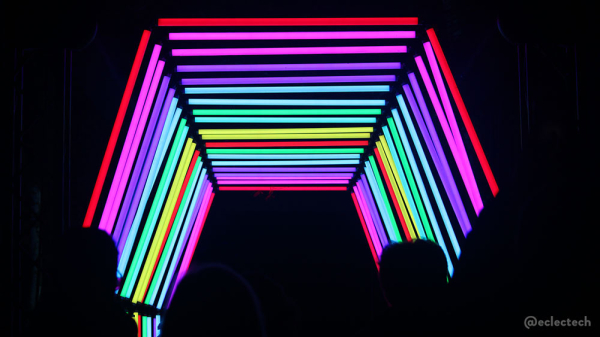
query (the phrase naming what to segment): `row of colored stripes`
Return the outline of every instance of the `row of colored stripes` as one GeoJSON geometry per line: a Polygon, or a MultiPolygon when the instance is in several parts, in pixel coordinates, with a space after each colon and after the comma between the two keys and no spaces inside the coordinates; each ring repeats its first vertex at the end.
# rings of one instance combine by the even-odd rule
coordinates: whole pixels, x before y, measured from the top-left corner
{"type": "Polygon", "coordinates": [[[133,318],[137,325],[138,331],[137,337],[159,337],[160,333],[161,315],[151,316],[146,316],[142,315],[137,312],[133,312],[133,318]]]}

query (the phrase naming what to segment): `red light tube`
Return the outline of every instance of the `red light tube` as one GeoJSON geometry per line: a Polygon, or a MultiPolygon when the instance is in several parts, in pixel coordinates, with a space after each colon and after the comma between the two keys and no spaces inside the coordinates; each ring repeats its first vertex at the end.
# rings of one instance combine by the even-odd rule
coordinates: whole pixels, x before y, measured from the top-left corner
{"type": "Polygon", "coordinates": [[[483,169],[486,178],[494,196],[496,196],[499,190],[497,183],[489,165],[487,158],[483,150],[470,118],[463,100],[461,96],[444,54],[442,50],[434,30],[431,28],[426,31],[430,40],[432,46],[443,72],[462,119],[470,139],[473,145],[479,161],[483,169]]]}
{"type": "Polygon", "coordinates": [[[352,191],[351,195],[355,206],[357,210],[358,215],[369,246],[378,271],[379,271],[379,261],[372,242],[371,238],[369,234],[361,211],[356,197],[354,193],[352,191]]]}
{"type": "Polygon", "coordinates": [[[418,25],[418,17],[381,17],[379,18],[212,18],[208,19],[204,18],[166,18],[158,19],[158,26],[335,26],[352,25],[356,26],[399,25],[418,25]]]}
{"type": "Polygon", "coordinates": [[[118,111],[116,118],[102,162],[98,176],[94,186],[91,198],[83,223],[83,227],[90,227],[91,225],[98,202],[107,173],[109,167],[123,122],[125,115],[135,84],[148,43],[151,34],[149,30],[144,30],[142,37],[135,56],[134,61],[118,111]]]}
{"type": "Polygon", "coordinates": [[[241,148],[254,147],[258,148],[267,147],[310,147],[333,146],[368,146],[369,142],[367,141],[301,141],[297,142],[208,142],[205,144],[206,148],[227,148],[231,147],[236,148],[241,148]]]}
{"type": "Polygon", "coordinates": [[[219,186],[219,191],[346,191],[348,187],[344,186],[281,186],[219,186]]]}

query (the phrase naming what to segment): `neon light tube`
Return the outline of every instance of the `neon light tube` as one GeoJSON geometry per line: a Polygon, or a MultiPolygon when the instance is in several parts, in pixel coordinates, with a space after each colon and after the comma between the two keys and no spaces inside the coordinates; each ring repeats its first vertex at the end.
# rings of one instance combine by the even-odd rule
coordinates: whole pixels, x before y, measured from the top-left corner
{"type": "Polygon", "coordinates": [[[362,199],[369,211],[372,220],[379,238],[381,242],[382,247],[386,247],[389,243],[383,223],[379,213],[372,193],[368,184],[366,176],[363,174],[361,174],[361,178],[357,182],[357,186],[359,193],[359,200],[362,199]]]}
{"type": "Polygon", "coordinates": [[[373,127],[348,127],[344,128],[287,128],[265,129],[199,129],[198,133],[202,135],[215,134],[273,134],[277,133],[288,134],[299,133],[306,134],[315,133],[313,134],[328,133],[350,133],[373,132],[373,127]]]}
{"type": "Polygon", "coordinates": [[[381,253],[377,253],[375,248],[372,244],[377,240],[373,240],[370,236],[362,214],[356,197],[354,193],[351,193],[352,198],[360,221],[366,238],[372,255],[378,270],[379,270],[378,261],[377,255],[381,253]]]}
{"type": "Polygon", "coordinates": [[[195,32],[183,33],[169,33],[169,40],[312,40],[335,39],[402,39],[415,38],[415,31],[324,31],[320,32],[233,32],[219,33],[205,32],[199,33],[195,32]]]}
{"type": "Polygon", "coordinates": [[[275,180],[318,180],[339,179],[343,179],[348,180],[352,178],[352,176],[341,177],[321,176],[297,177],[280,177],[264,176],[262,177],[217,177],[217,182],[227,182],[225,181],[233,182],[242,180],[251,181],[275,180]]]}
{"type": "Polygon", "coordinates": [[[381,243],[378,237],[370,215],[367,207],[360,198],[357,193],[359,192],[357,186],[353,187],[354,192],[352,195],[355,201],[355,205],[359,214],[359,216],[364,224],[365,233],[369,239],[371,239],[370,245],[372,245],[375,251],[374,252],[374,259],[381,255],[382,249],[381,243]]]}
{"type": "Polygon", "coordinates": [[[158,61],[158,57],[162,46],[155,45],[142,85],[141,89],[130,124],[125,141],[113,179],[99,226],[99,229],[105,230],[107,223],[107,218],[113,206],[115,196],[127,159],[139,121],[145,101],[154,73],[158,61]]]}
{"type": "Polygon", "coordinates": [[[378,119],[367,117],[279,117],[281,118],[273,117],[195,117],[195,122],[198,123],[308,123],[344,123],[348,124],[361,123],[376,123],[378,119]]]}
{"type": "Polygon", "coordinates": [[[465,105],[457,86],[437,37],[433,29],[428,29],[427,32],[428,36],[436,56],[440,63],[440,65],[460,114],[468,134],[484,172],[486,178],[494,196],[498,193],[499,189],[477,135],[473,126],[465,105]]]}
{"type": "Polygon", "coordinates": [[[354,86],[307,86],[285,87],[200,87],[184,88],[185,94],[245,94],[268,93],[332,93],[355,92],[389,92],[390,87],[386,85],[356,85],[354,86]]]}
{"type": "Polygon", "coordinates": [[[380,100],[376,99],[372,100],[325,100],[303,99],[188,99],[188,104],[193,105],[259,105],[264,106],[268,105],[277,106],[285,106],[289,105],[300,106],[386,106],[385,100],[380,100]]]}
{"type": "Polygon", "coordinates": [[[257,178],[270,177],[274,178],[281,177],[294,177],[300,179],[300,178],[319,177],[326,177],[333,178],[331,177],[350,179],[353,177],[353,173],[215,173],[214,177],[218,179],[221,178],[225,179],[228,178],[257,178]]]}
{"type": "Polygon", "coordinates": [[[337,133],[323,134],[311,133],[309,134],[217,134],[203,135],[201,136],[203,140],[235,140],[258,139],[357,139],[366,139],[370,138],[370,133],[337,133]]]}
{"type": "Polygon", "coordinates": [[[309,187],[301,186],[220,186],[218,191],[346,191],[348,187],[344,186],[307,186],[309,187]]]}
{"type": "Polygon", "coordinates": [[[382,183],[378,173],[374,173],[376,169],[372,164],[373,157],[369,156],[370,160],[365,160],[365,172],[376,200],[379,207],[380,213],[384,221],[389,236],[391,240],[399,242],[402,241],[392,212],[382,183]]]}
{"type": "MultiPolygon", "coordinates": [[[[457,188],[437,134],[434,127],[428,110],[419,87],[414,73],[410,73],[409,78],[414,89],[417,100],[422,111],[416,110],[413,108],[414,99],[411,94],[407,95],[415,116],[423,134],[426,133],[432,138],[424,137],[431,153],[437,155],[432,155],[432,158],[435,158],[434,162],[438,168],[444,186],[447,192],[456,214],[459,219],[462,231],[465,236],[470,232],[471,226],[457,188]],[[428,129],[433,131],[427,131],[428,129]]],[[[410,88],[405,88],[405,92],[410,88]]]]}
{"type": "Polygon", "coordinates": [[[326,176],[322,173],[317,175],[297,174],[288,174],[284,176],[277,176],[262,174],[260,175],[256,174],[253,176],[246,176],[241,174],[234,176],[227,176],[223,177],[220,173],[218,177],[216,175],[217,181],[225,181],[248,180],[279,180],[277,179],[287,180],[291,179],[298,180],[307,180],[330,179],[345,179],[347,180],[352,178],[354,174],[343,174],[339,173],[326,176]]]}
{"type": "Polygon", "coordinates": [[[376,26],[399,25],[418,25],[418,17],[389,17],[367,18],[360,18],[212,18],[208,19],[202,18],[162,18],[158,19],[158,26],[344,26],[348,25],[353,26],[376,26]]]}
{"type": "Polygon", "coordinates": [[[361,154],[209,154],[207,159],[237,159],[235,160],[244,159],[310,159],[360,159],[361,154]]]}
{"type": "MultiPolygon", "coordinates": [[[[152,159],[153,158],[164,123],[168,114],[175,91],[171,89],[168,94],[163,108],[159,109],[162,104],[158,104],[163,96],[159,95],[147,129],[141,149],[136,162],[130,184],[121,209],[113,235],[113,239],[117,242],[119,242],[125,221],[129,213],[133,213],[137,208],[141,195],[143,182],[146,181],[152,159]],[[141,170],[146,167],[148,170],[141,170]]],[[[126,232],[130,230],[131,222],[126,225],[126,232]]],[[[165,77],[162,84],[165,85],[169,83],[165,77]]],[[[163,88],[161,87],[160,93],[163,88]]]]}
{"type": "Polygon", "coordinates": [[[279,172],[356,172],[356,167],[270,167],[272,168],[266,167],[215,167],[212,172],[279,172]]]}
{"type": "Polygon", "coordinates": [[[252,180],[218,180],[218,185],[304,185],[311,184],[315,185],[324,184],[348,184],[350,180],[330,180],[326,179],[320,180],[276,180],[263,180],[256,179],[252,180]]]}
{"type": "Polygon", "coordinates": [[[205,154],[309,154],[332,153],[364,153],[364,148],[320,148],[298,149],[238,149],[232,148],[230,149],[207,149],[205,154]]]}
{"type": "Polygon", "coordinates": [[[209,142],[205,143],[205,148],[218,148],[241,147],[247,148],[262,147],[305,147],[328,146],[368,146],[370,142],[366,141],[303,141],[305,142],[299,141],[301,142],[223,142],[219,143],[209,142]]]}
{"type": "Polygon", "coordinates": [[[358,70],[380,70],[401,69],[401,62],[379,62],[377,63],[322,63],[300,64],[251,64],[229,65],[177,65],[177,72],[232,72],[255,71],[303,71],[358,70]]]}
{"type": "Polygon", "coordinates": [[[460,134],[453,136],[445,116],[430,78],[423,62],[422,58],[418,55],[415,59],[422,78],[425,84],[426,89],[431,101],[447,141],[457,165],[463,181],[466,187],[472,204],[477,215],[478,215],[483,208],[483,204],[474,179],[471,179],[472,175],[472,170],[465,153],[462,153],[457,146],[456,138],[460,137],[460,134]]]}
{"type": "Polygon", "coordinates": [[[222,48],[188,49],[172,49],[172,56],[235,56],[258,55],[320,55],[343,54],[380,54],[403,53],[407,52],[407,46],[345,46],[343,47],[300,47],[266,48],[222,48]]]}
{"type": "Polygon", "coordinates": [[[381,143],[377,141],[377,146],[374,150],[378,162],[381,168],[384,179],[391,197],[403,230],[406,238],[409,241],[416,239],[415,233],[412,227],[411,218],[409,218],[409,214],[401,198],[402,196],[398,190],[396,183],[392,174],[388,163],[383,161],[381,157],[382,151],[377,150],[381,147],[381,143]]]}
{"type": "MultiPolygon", "coordinates": [[[[133,286],[141,265],[143,257],[145,256],[149,241],[154,230],[159,213],[162,206],[178,160],[184,144],[184,140],[187,134],[188,128],[185,124],[185,119],[180,120],[180,126],[176,140],[173,144],[164,170],[159,183],[158,189],[156,193],[139,241],[133,258],[131,266],[121,291],[121,296],[130,298],[133,286]]],[[[120,262],[119,267],[125,269],[126,263],[120,264],[124,261],[123,257],[131,248],[134,238],[130,235],[128,239],[127,245],[120,262]]]]}
{"type": "Polygon", "coordinates": [[[195,116],[299,116],[306,115],[306,116],[313,115],[381,115],[381,109],[271,109],[267,110],[263,109],[220,109],[216,110],[212,109],[194,109],[191,113],[195,116]]]}
{"type": "Polygon", "coordinates": [[[262,161],[212,161],[212,166],[265,166],[306,165],[356,165],[360,163],[360,160],[285,160],[269,161],[266,160],[262,161]]]}
{"type": "Polygon", "coordinates": [[[125,90],[118,109],[117,116],[114,123],[101,165],[98,176],[95,183],[90,201],[84,218],[83,227],[90,227],[97,207],[98,202],[110,164],[118,138],[129,103],[142,62],[145,51],[147,47],[150,35],[150,31],[144,29],[134,60],[126,85],[125,90]]]}
{"type": "Polygon", "coordinates": [[[182,85],[211,85],[234,84],[279,84],[302,83],[350,83],[373,82],[396,82],[396,75],[355,75],[353,76],[320,76],[286,77],[253,77],[231,78],[184,78],[180,81],[182,85]]]}
{"type": "MultiPolygon", "coordinates": [[[[398,123],[398,128],[397,130],[392,119],[388,119],[388,123],[399,149],[402,145],[407,155],[420,191],[438,243],[442,248],[446,256],[450,276],[453,276],[453,265],[437,222],[435,214],[427,193],[416,162],[411,150],[409,142],[397,110],[392,110],[393,117],[398,123]],[[403,141],[401,145],[398,137],[403,141]]],[[[458,258],[460,250],[444,205],[430,170],[427,160],[423,154],[422,148],[419,140],[414,141],[414,137],[417,136],[411,121],[409,122],[409,130],[421,161],[430,184],[435,198],[441,215],[446,227],[447,233],[453,246],[458,258]]],[[[400,108],[408,117],[408,110],[402,97],[399,97],[400,108]]]]}

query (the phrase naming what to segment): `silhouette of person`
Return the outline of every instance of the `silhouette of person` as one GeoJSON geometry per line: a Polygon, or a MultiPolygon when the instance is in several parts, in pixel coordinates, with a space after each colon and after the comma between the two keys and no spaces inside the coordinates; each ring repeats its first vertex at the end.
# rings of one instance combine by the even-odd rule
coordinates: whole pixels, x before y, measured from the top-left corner
{"type": "Polygon", "coordinates": [[[411,242],[393,243],[385,247],[380,258],[380,283],[385,297],[390,307],[378,317],[363,331],[358,335],[363,336],[397,336],[401,334],[408,336],[430,336],[434,333],[447,331],[448,327],[446,305],[448,272],[446,258],[442,249],[436,244],[430,241],[416,240],[411,242]]]}
{"type": "Polygon", "coordinates": [[[189,271],[181,280],[177,286],[172,300],[166,312],[161,332],[161,337],[188,336],[229,336],[262,337],[266,336],[264,322],[258,298],[249,284],[244,278],[230,268],[220,264],[207,264],[189,271]]]}
{"type": "Polygon", "coordinates": [[[121,306],[115,291],[117,284],[117,266],[118,252],[112,239],[105,231],[89,228],[77,228],[68,230],[49,247],[44,280],[40,301],[33,314],[29,335],[36,336],[50,332],[63,336],[114,336],[133,337],[137,335],[137,325],[121,306]]]}

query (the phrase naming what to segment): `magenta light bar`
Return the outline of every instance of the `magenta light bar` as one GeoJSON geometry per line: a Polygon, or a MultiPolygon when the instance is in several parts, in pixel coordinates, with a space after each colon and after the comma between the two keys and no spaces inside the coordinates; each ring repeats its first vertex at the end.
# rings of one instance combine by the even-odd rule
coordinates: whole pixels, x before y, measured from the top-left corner
{"type": "Polygon", "coordinates": [[[373,54],[396,53],[407,53],[407,46],[345,46],[343,47],[295,47],[273,48],[230,48],[198,49],[172,49],[172,56],[233,56],[256,55],[313,55],[336,54],[373,54]]]}
{"type": "Polygon", "coordinates": [[[310,184],[348,184],[350,180],[219,180],[216,182],[220,185],[287,185],[310,184]]]}
{"type": "Polygon", "coordinates": [[[291,180],[289,179],[298,180],[312,180],[335,179],[351,179],[352,176],[333,177],[329,176],[311,176],[305,177],[301,176],[289,177],[275,177],[267,175],[260,177],[242,177],[244,176],[236,177],[217,177],[217,181],[224,181],[247,180],[251,180],[255,181],[266,180],[291,180]]]}
{"type": "Polygon", "coordinates": [[[257,64],[225,65],[177,65],[177,72],[226,72],[249,71],[300,71],[343,70],[378,70],[401,69],[401,62],[381,62],[377,63],[325,63],[303,64],[257,64]]]}
{"type": "Polygon", "coordinates": [[[317,179],[317,177],[332,178],[338,178],[349,179],[353,177],[353,173],[215,173],[214,176],[218,179],[239,179],[266,178],[264,177],[273,178],[288,178],[292,177],[296,179],[317,179]]]}
{"type": "Polygon", "coordinates": [[[213,172],[356,172],[356,167],[213,167],[213,172]]]}
{"type": "Polygon", "coordinates": [[[237,32],[225,33],[221,32],[213,33],[199,33],[195,32],[169,33],[169,40],[309,40],[332,39],[392,39],[415,38],[415,31],[328,31],[324,32],[237,32]]]}
{"type": "Polygon", "coordinates": [[[185,78],[181,80],[181,85],[207,85],[230,84],[272,84],[295,83],[336,83],[359,82],[392,82],[396,81],[396,75],[361,75],[359,76],[319,76],[297,77],[258,77],[236,78],[185,78]]]}

